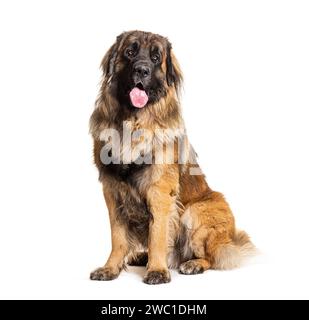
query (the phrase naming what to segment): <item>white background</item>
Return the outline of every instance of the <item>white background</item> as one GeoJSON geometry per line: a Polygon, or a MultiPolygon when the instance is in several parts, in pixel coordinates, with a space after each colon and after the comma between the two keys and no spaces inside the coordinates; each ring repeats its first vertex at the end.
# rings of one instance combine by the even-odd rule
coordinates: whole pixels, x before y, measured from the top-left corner
{"type": "Polygon", "coordinates": [[[309,155],[308,151],[309,65],[309,1],[160,1],[13,1],[0,2],[0,272],[0,298],[85,298],[108,299],[194,298],[198,299],[255,298],[308,298],[308,239],[309,207],[308,203],[309,155]],[[143,268],[132,268],[113,282],[90,282],[89,271],[104,263],[110,249],[110,236],[108,218],[92,157],[92,145],[88,130],[88,122],[98,90],[101,58],[120,32],[132,29],[139,29],[159,33],[170,38],[185,75],[185,88],[183,96],[183,112],[191,141],[199,155],[199,161],[212,188],[225,194],[235,214],[238,226],[246,230],[263,253],[258,260],[234,271],[209,271],[202,275],[183,276],[173,271],[170,285],[148,286],[142,283],[143,268]]]}

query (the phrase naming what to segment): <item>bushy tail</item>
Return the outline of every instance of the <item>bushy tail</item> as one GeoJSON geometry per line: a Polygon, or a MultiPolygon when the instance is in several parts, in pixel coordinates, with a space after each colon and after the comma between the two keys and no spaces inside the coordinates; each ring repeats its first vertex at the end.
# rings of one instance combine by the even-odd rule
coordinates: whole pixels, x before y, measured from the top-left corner
{"type": "Polygon", "coordinates": [[[249,235],[244,231],[236,231],[231,243],[224,245],[220,246],[217,250],[214,257],[214,261],[212,267],[215,269],[232,269],[238,267],[248,258],[253,256],[257,253],[257,249],[251,241],[249,235]]]}

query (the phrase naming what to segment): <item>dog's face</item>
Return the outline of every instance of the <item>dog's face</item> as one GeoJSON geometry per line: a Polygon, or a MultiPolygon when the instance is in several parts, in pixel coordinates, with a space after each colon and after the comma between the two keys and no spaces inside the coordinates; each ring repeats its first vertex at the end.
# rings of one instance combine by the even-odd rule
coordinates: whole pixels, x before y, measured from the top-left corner
{"type": "Polygon", "coordinates": [[[124,33],[117,37],[117,41],[109,50],[103,59],[102,65],[104,74],[109,81],[112,93],[122,105],[128,106],[131,109],[148,107],[157,102],[163,97],[167,95],[169,88],[173,87],[177,90],[181,80],[181,73],[176,60],[171,51],[171,44],[167,39],[159,35],[140,31],[133,31],[124,33]]]}

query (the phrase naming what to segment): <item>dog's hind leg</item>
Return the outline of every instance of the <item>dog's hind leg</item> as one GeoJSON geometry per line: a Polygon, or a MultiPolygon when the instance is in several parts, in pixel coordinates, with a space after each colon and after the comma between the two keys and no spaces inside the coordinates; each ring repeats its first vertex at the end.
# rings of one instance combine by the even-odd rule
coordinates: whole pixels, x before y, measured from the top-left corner
{"type": "Polygon", "coordinates": [[[202,273],[208,269],[210,268],[210,264],[208,260],[204,259],[193,259],[182,263],[179,268],[179,272],[182,274],[189,275],[202,273]]]}
{"type": "Polygon", "coordinates": [[[190,229],[190,238],[189,242],[195,259],[187,261],[181,264],[179,269],[180,273],[187,274],[192,274],[201,273],[208,269],[231,269],[239,266],[244,258],[254,253],[254,246],[245,232],[236,230],[232,213],[227,203],[222,195],[216,192],[211,192],[205,199],[192,204],[186,209],[181,219],[184,224],[190,229]]]}

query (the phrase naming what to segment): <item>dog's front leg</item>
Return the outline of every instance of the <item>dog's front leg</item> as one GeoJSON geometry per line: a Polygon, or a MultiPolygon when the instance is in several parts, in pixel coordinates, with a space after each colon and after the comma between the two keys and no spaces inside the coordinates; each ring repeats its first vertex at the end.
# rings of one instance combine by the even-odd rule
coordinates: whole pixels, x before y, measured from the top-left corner
{"type": "Polygon", "coordinates": [[[174,181],[175,177],[168,174],[161,177],[160,181],[150,187],[147,193],[147,202],[152,215],[149,228],[148,251],[148,258],[147,271],[144,277],[144,282],[148,284],[158,284],[170,282],[170,274],[168,269],[167,260],[168,249],[169,223],[170,216],[173,210],[175,210],[175,185],[174,181]]]}
{"type": "Polygon", "coordinates": [[[111,228],[112,246],[112,250],[108,259],[104,266],[97,269],[92,272],[90,276],[90,280],[112,280],[118,277],[120,271],[124,268],[125,262],[125,258],[128,252],[128,246],[127,237],[124,225],[117,219],[116,212],[116,203],[113,196],[113,193],[106,188],[104,191],[105,200],[109,211],[109,215],[111,228]]]}

